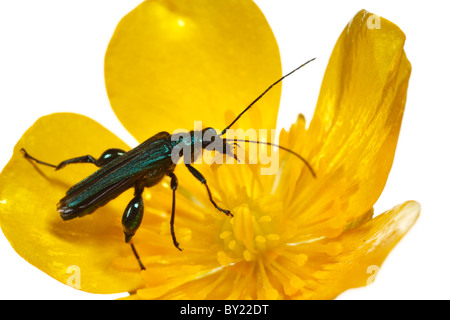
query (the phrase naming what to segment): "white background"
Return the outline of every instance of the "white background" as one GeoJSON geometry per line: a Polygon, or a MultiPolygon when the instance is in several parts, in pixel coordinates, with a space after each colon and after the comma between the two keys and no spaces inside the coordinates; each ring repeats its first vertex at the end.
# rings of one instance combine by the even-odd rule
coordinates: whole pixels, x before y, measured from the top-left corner
{"type": "MultiPolygon", "coordinates": [[[[449,254],[450,212],[448,204],[450,175],[449,126],[450,52],[448,12],[444,8],[446,1],[368,1],[336,1],[258,0],[257,3],[265,14],[276,36],[280,49],[285,72],[313,57],[318,57],[314,63],[284,82],[281,109],[281,124],[287,127],[300,111],[311,119],[325,68],[332,49],[340,33],[351,18],[362,8],[395,22],[407,35],[405,50],[413,68],[408,93],[408,98],[395,160],[386,187],[375,208],[377,214],[407,200],[414,199],[422,204],[422,213],[417,223],[386,259],[373,284],[368,287],[346,291],[339,299],[450,299],[449,276],[450,261],[449,254]]],[[[49,113],[68,111],[84,114],[96,120],[132,145],[136,142],[122,127],[110,108],[104,87],[103,60],[107,45],[118,21],[138,4],[139,0],[99,0],[93,1],[24,0],[20,1],[1,1],[0,6],[0,169],[8,162],[15,144],[21,136],[39,117],[49,113]]],[[[110,299],[121,295],[95,295],[77,291],[54,280],[20,258],[0,233],[0,299],[110,299]]]]}

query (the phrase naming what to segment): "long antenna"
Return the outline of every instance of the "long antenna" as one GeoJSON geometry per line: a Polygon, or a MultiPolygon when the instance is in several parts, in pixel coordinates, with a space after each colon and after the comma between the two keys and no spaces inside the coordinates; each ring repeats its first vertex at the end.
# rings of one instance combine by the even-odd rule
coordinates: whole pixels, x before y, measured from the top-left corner
{"type": "Polygon", "coordinates": [[[248,110],[259,100],[273,87],[287,77],[307,64],[316,59],[317,58],[314,58],[310,60],[301,65],[287,74],[282,77],[272,84],[261,94],[243,110],[226,128],[221,132],[220,136],[221,136],[226,133],[226,132],[243,114],[248,110]]]}
{"type": "Polygon", "coordinates": [[[316,175],[312,167],[307,160],[297,153],[287,148],[274,143],[254,140],[242,139],[225,139],[226,141],[233,142],[239,142],[254,143],[261,144],[278,147],[279,148],[287,152],[292,154],[300,159],[306,165],[308,169],[311,173],[314,178],[316,178],[316,175]]]}

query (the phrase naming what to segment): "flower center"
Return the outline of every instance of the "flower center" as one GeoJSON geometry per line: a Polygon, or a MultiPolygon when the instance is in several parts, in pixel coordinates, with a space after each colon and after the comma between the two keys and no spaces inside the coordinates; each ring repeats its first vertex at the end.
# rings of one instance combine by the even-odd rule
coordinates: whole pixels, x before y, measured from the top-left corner
{"type": "Polygon", "coordinates": [[[247,261],[254,261],[261,255],[271,251],[279,242],[280,238],[278,230],[279,224],[274,222],[278,220],[274,216],[281,212],[282,202],[271,202],[267,199],[260,200],[247,201],[232,209],[233,218],[223,220],[222,230],[219,235],[219,239],[224,249],[219,253],[218,257],[220,264],[227,264],[244,260],[247,261]]]}

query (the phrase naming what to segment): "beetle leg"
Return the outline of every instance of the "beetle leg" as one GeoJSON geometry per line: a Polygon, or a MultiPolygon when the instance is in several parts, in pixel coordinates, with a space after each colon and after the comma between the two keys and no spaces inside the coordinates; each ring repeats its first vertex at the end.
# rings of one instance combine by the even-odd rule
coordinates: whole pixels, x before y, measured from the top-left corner
{"type": "Polygon", "coordinates": [[[20,150],[24,153],[24,157],[28,159],[30,159],[36,162],[37,163],[48,166],[55,168],[58,166],[51,164],[50,164],[39,160],[35,158],[28,154],[28,152],[23,148],[20,150]]]}
{"type": "Polygon", "coordinates": [[[142,263],[131,240],[134,235],[139,227],[142,221],[144,209],[143,199],[142,196],[143,188],[137,187],[135,189],[135,195],[134,197],[127,206],[124,212],[122,219],[122,223],[123,229],[125,236],[125,242],[130,244],[133,252],[135,256],[138,261],[141,270],[146,270],[142,263]]]}
{"type": "Polygon", "coordinates": [[[185,164],[186,166],[193,176],[203,184],[204,184],[208,193],[210,201],[215,207],[215,208],[224,213],[227,215],[233,216],[231,212],[228,210],[220,208],[215,202],[212,197],[211,191],[210,190],[207,184],[207,182],[203,175],[196,169],[189,164],[185,164]]]}
{"type": "Polygon", "coordinates": [[[137,252],[135,248],[133,243],[131,241],[130,243],[131,247],[134,255],[135,255],[135,259],[136,258],[141,269],[142,270],[146,270],[145,266],[143,265],[137,252]]]}
{"type": "Polygon", "coordinates": [[[178,180],[174,173],[173,172],[168,175],[171,179],[171,188],[173,192],[172,205],[172,210],[170,224],[171,234],[174,246],[179,250],[182,251],[182,249],[180,248],[175,236],[174,226],[175,216],[175,205],[176,191],[178,187],[178,180]]]}
{"type": "Polygon", "coordinates": [[[94,163],[97,167],[101,167],[105,165],[113,160],[126,153],[126,151],[119,149],[114,148],[106,150],[98,159],[96,159],[90,155],[81,156],[63,161],[57,165],[50,164],[39,160],[35,158],[28,154],[26,150],[22,148],[22,153],[23,151],[25,157],[34,161],[40,164],[46,165],[55,168],[56,171],[64,167],[68,164],[77,163],[94,163]]]}

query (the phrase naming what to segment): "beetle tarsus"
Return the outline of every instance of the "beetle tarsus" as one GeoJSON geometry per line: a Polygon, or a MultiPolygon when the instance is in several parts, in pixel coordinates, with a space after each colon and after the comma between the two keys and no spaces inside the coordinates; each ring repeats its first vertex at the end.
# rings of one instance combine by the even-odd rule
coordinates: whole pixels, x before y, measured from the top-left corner
{"type": "Polygon", "coordinates": [[[40,164],[48,166],[55,168],[57,167],[57,166],[39,160],[30,155],[24,148],[21,148],[21,151],[24,153],[24,157],[33,161],[40,164]]]}
{"type": "Polygon", "coordinates": [[[142,262],[141,261],[139,256],[135,248],[133,243],[131,242],[130,244],[133,252],[137,260],[141,270],[146,270],[146,269],[142,262]]]}

